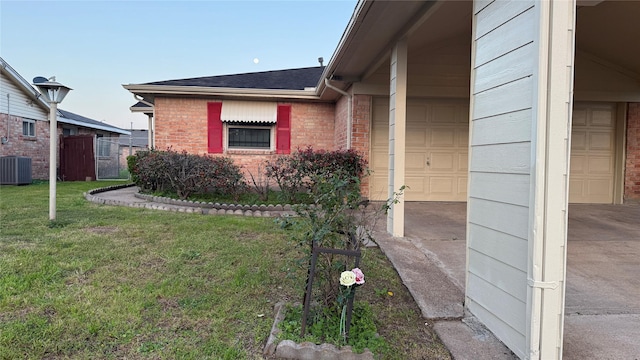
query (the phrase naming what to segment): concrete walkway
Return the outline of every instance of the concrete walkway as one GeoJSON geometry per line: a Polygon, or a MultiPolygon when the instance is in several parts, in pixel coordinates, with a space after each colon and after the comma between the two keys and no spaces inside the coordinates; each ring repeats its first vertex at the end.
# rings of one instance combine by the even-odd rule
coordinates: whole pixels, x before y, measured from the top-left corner
{"type": "Polygon", "coordinates": [[[421,203],[411,202],[405,204],[405,238],[395,238],[387,234],[385,221],[378,221],[378,227],[375,234],[375,240],[393,264],[421,310],[423,317],[434,322],[434,329],[451,354],[454,359],[486,360],[497,359],[517,359],[517,357],[475,318],[464,311],[465,255],[465,243],[466,203],[421,203]]]}
{"type": "MultiPolygon", "coordinates": [[[[625,205],[571,205],[569,213],[569,233],[564,343],[564,359],[640,359],[640,253],[640,204],[625,205]]],[[[393,238],[386,231],[384,218],[377,222],[375,240],[394,266],[419,306],[424,317],[434,322],[434,328],[455,359],[516,359],[515,355],[471,315],[464,313],[466,203],[426,203],[408,202],[406,206],[405,238],[393,238]]],[[[116,205],[146,207],[177,211],[134,196],[138,189],[132,187],[91,194],[86,198],[97,202],[116,205]]]]}

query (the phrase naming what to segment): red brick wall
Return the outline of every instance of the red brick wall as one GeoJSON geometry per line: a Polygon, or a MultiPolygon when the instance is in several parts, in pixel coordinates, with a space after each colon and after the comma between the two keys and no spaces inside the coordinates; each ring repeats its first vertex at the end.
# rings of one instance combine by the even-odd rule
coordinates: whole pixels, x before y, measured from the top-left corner
{"type": "MultiPolygon", "coordinates": [[[[351,147],[362,155],[367,163],[369,162],[369,146],[371,106],[371,96],[367,95],[354,95],[352,99],[352,109],[353,113],[352,120],[351,147]]],[[[335,143],[337,149],[347,149],[348,109],[348,98],[344,96],[337,101],[336,108],[335,143]]],[[[361,192],[364,197],[368,197],[369,191],[369,179],[365,177],[361,185],[361,192]]]]}
{"type": "MultiPolygon", "coordinates": [[[[370,156],[370,146],[371,102],[371,96],[367,95],[355,95],[353,98],[353,113],[352,136],[352,148],[362,154],[368,165],[369,164],[370,156]]],[[[365,177],[361,185],[361,191],[364,197],[369,197],[369,178],[365,177]]]]}
{"type": "Polygon", "coordinates": [[[347,132],[348,110],[348,97],[342,96],[336,104],[335,115],[335,126],[334,137],[335,145],[336,149],[347,149],[347,132]]]}
{"type": "MultiPolygon", "coordinates": [[[[0,146],[0,156],[11,156],[30,157],[32,160],[32,178],[46,180],[49,176],[49,122],[41,121],[35,121],[35,137],[22,136],[22,128],[23,118],[16,116],[10,116],[7,122],[8,114],[0,114],[0,136],[7,137],[8,133],[8,142],[0,146]]],[[[62,134],[60,128],[58,133],[62,134]]]]}
{"type": "Polygon", "coordinates": [[[625,175],[625,188],[624,195],[625,199],[640,200],[640,103],[629,103],[628,107],[627,122],[627,139],[625,175]]]}
{"type": "Polygon", "coordinates": [[[155,147],[160,150],[165,150],[170,147],[174,150],[179,151],[185,150],[191,153],[200,154],[207,154],[207,100],[203,99],[179,98],[163,98],[157,97],[155,104],[155,147]]]}
{"type": "Polygon", "coordinates": [[[291,103],[292,107],[291,118],[291,147],[292,151],[298,148],[304,148],[310,145],[315,149],[334,150],[335,146],[333,134],[334,130],[335,105],[324,103],[291,103]]]}
{"type": "MultiPolygon", "coordinates": [[[[156,98],[155,109],[155,144],[157,149],[164,150],[170,147],[178,152],[183,150],[196,154],[207,154],[207,103],[216,100],[202,99],[156,98]]],[[[334,140],[334,116],[335,108],[334,104],[320,103],[287,103],[292,105],[291,114],[291,151],[309,146],[315,149],[322,149],[331,150],[335,149],[334,140]]],[[[247,173],[251,172],[257,178],[259,169],[264,162],[276,157],[275,151],[256,151],[232,150],[222,154],[232,158],[236,164],[242,166],[248,181],[252,181],[247,173]]]]}

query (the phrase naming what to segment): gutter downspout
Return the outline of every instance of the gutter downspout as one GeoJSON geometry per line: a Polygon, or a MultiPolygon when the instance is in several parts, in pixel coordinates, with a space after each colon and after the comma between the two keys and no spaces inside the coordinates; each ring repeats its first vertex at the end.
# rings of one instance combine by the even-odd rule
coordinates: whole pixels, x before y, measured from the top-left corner
{"type": "Polygon", "coordinates": [[[353,118],[352,105],[352,101],[353,95],[346,92],[330,84],[329,79],[325,77],[324,81],[326,86],[327,87],[347,97],[348,101],[347,118],[347,137],[346,146],[347,150],[351,150],[352,136],[352,126],[353,118]]]}
{"type": "Polygon", "coordinates": [[[0,143],[3,145],[8,143],[9,139],[10,131],[9,132],[11,114],[10,109],[10,93],[7,93],[7,117],[6,126],[7,132],[5,137],[2,137],[0,143]]]}

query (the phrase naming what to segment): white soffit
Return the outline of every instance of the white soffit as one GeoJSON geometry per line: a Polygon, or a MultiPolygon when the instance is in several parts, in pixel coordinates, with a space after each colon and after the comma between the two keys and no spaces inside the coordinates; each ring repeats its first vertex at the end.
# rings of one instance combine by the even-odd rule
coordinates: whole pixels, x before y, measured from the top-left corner
{"type": "Polygon", "coordinates": [[[276,123],[277,117],[277,103],[273,102],[245,101],[224,100],[222,105],[221,120],[224,122],[236,122],[259,123],[276,123]]]}

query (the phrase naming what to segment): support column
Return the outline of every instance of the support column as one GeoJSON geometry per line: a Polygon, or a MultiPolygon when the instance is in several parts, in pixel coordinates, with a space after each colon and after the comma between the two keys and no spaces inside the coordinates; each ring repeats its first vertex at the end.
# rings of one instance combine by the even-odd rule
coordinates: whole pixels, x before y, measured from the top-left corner
{"type": "Polygon", "coordinates": [[[467,220],[467,254],[465,309],[480,321],[521,359],[562,359],[567,223],[567,210],[573,79],[575,1],[557,0],[524,2],[517,0],[503,0],[489,3],[477,0],[473,4],[472,67],[470,109],[471,115],[467,220]]]}
{"type": "Polygon", "coordinates": [[[155,148],[154,143],[154,131],[153,116],[152,112],[147,114],[148,118],[148,148],[150,149],[155,148]]]}
{"type": "Polygon", "coordinates": [[[575,45],[575,26],[576,6],[574,1],[553,0],[542,2],[537,6],[539,17],[539,57],[537,83],[537,106],[535,130],[536,139],[533,195],[531,211],[531,232],[528,292],[532,311],[527,336],[529,348],[529,359],[562,359],[565,297],[567,230],[568,224],[568,201],[571,122],[573,105],[573,77],[575,45]]]}
{"type": "MultiPolygon", "coordinates": [[[[405,177],[406,109],[407,87],[407,56],[408,50],[407,39],[403,38],[394,46],[391,56],[390,75],[389,128],[389,188],[388,193],[390,198],[404,185],[405,177]]],[[[387,218],[387,231],[395,237],[404,237],[404,197],[403,195],[398,198],[399,202],[391,204],[387,218]]]]}

